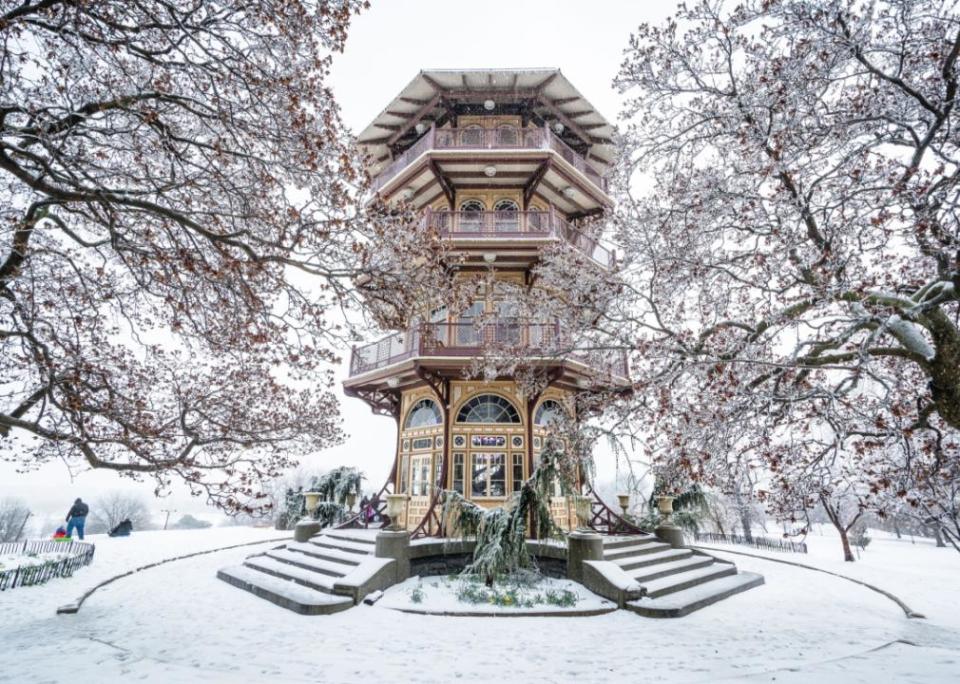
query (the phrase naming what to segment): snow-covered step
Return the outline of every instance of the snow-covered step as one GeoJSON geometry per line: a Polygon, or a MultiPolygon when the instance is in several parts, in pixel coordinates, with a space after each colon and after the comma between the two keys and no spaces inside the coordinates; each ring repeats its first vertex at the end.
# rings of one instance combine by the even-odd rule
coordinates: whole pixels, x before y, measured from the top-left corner
{"type": "Polygon", "coordinates": [[[251,556],[244,560],[244,565],[259,571],[279,577],[291,580],[315,590],[332,593],[334,585],[338,578],[270,558],[266,556],[251,556]]]}
{"type": "Polygon", "coordinates": [[[609,549],[617,549],[657,541],[656,537],[652,535],[630,535],[626,536],[605,536],[603,540],[603,547],[605,551],[609,549]]]}
{"type": "Polygon", "coordinates": [[[654,553],[672,548],[669,544],[657,541],[652,541],[608,550],[604,549],[604,560],[616,560],[633,556],[654,553]]]}
{"type": "Polygon", "coordinates": [[[310,543],[321,547],[338,549],[351,552],[357,554],[372,555],[375,550],[375,546],[370,544],[351,541],[344,539],[331,537],[325,534],[310,538],[310,543]]]}
{"type": "Polygon", "coordinates": [[[380,530],[372,530],[330,529],[324,531],[322,535],[330,538],[362,544],[366,544],[370,546],[372,551],[376,543],[376,533],[380,530]]]}
{"type": "Polygon", "coordinates": [[[640,584],[656,579],[698,568],[710,566],[714,563],[713,557],[698,555],[692,555],[690,557],[671,562],[664,562],[634,570],[629,573],[640,584]]]}
{"type": "Polygon", "coordinates": [[[279,606],[302,614],[313,615],[334,613],[349,608],[353,605],[352,599],[315,590],[292,581],[271,575],[246,566],[231,566],[218,571],[217,576],[222,580],[272,602],[279,606]]]}
{"type": "Polygon", "coordinates": [[[646,597],[625,603],[625,608],[649,617],[680,617],[741,592],[763,584],[764,580],[762,576],[754,573],[742,572],[717,579],[680,591],[655,598],[646,597]]]}
{"type": "Polygon", "coordinates": [[[313,557],[355,566],[364,560],[364,556],[355,552],[342,551],[338,549],[320,546],[307,542],[299,543],[293,542],[286,545],[286,549],[313,557]]]}
{"type": "Polygon", "coordinates": [[[670,549],[654,553],[645,554],[618,559],[612,561],[626,571],[658,564],[664,562],[669,562],[691,557],[694,554],[688,549],[670,549]]]}
{"type": "Polygon", "coordinates": [[[265,552],[267,556],[276,560],[335,577],[342,577],[358,567],[354,564],[347,564],[318,558],[294,551],[283,549],[278,549],[265,552]]]}
{"type": "Polygon", "coordinates": [[[646,591],[646,596],[655,598],[682,591],[701,584],[729,575],[735,575],[737,571],[733,564],[719,563],[714,563],[709,566],[667,576],[642,583],[646,591]]]}

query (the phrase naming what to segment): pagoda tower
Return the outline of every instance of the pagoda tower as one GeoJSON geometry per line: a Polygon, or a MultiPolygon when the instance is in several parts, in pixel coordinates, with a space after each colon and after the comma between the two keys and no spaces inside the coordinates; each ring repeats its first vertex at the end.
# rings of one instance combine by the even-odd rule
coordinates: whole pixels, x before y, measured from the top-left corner
{"type": "MultiPolygon", "coordinates": [[[[453,278],[467,278],[492,272],[494,279],[524,285],[546,249],[558,245],[578,252],[590,268],[613,270],[616,256],[580,227],[583,220],[601,215],[612,206],[605,176],[614,158],[613,128],[557,69],[499,70],[433,70],[420,72],[360,135],[376,199],[389,205],[402,202],[418,211],[421,229],[436,231],[445,242],[453,278]]],[[[365,400],[375,412],[394,417],[398,427],[393,469],[382,493],[403,493],[409,496],[401,524],[417,535],[439,533],[438,492],[448,488],[484,507],[501,506],[532,472],[552,417],[562,413],[576,420],[574,397],[586,388],[623,387],[629,385],[626,353],[592,355],[551,353],[566,334],[555,321],[522,321],[494,291],[481,291],[468,309],[452,313],[436,302],[423,302],[422,311],[412,312],[417,324],[353,351],[344,393],[365,400]],[[535,396],[525,396],[515,378],[471,379],[466,371],[490,343],[507,342],[547,378],[546,387],[535,396]]],[[[567,530],[575,523],[572,505],[559,495],[550,504],[556,522],[567,530]]],[[[595,521],[612,514],[598,499],[594,505],[595,521]]],[[[588,482],[579,485],[592,495],[588,482]]]]}

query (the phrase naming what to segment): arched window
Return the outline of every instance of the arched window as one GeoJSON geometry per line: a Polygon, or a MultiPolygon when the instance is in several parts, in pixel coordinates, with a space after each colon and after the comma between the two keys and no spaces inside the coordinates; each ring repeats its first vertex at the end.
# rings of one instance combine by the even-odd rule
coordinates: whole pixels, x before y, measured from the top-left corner
{"type": "Polygon", "coordinates": [[[405,429],[427,427],[435,425],[439,425],[443,422],[441,413],[435,402],[428,399],[424,399],[417,402],[409,412],[405,424],[405,429]]]}
{"type": "Polygon", "coordinates": [[[459,214],[459,224],[458,229],[462,232],[481,232],[483,224],[486,207],[480,200],[474,199],[470,199],[461,203],[459,214]]]}
{"type": "Polygon", "coordinates": [[[460,134],[460,147],[478,147],[482,146],[483,138],[483,128],[478,125],[472,125],[462,128],[460,134]]]}
{"type": "Polygon", "coordinates": [[[517,232],[519,227],[518,220],[518,215],[519,207],[516,202],[510,199],[501,199],[495,203],[494,207],[495,217],[495,223],[497,232],[517,232]]]}
{"type": "Polygon", "coordinates": [[[547,399],[540,404],[535,413],[534,421],[535,425],[542,426],[547,426],[552,423],[560,421],[566,417],[566,413],[561,404],[555,400],[547,399]]]}
{"type": "Polygon", "coordinates": [[[503,147],[516,147],[519,143],[519,133],[517,127],[510,125],[501,125],[496,129],[497,141],[498,146],[503,147]]]}
{"type": "Polygon", "coordinates": [[[520,417],[515,407],[508,400],[496,395],[480,395],[470,399],[460,409],[457,418],[457,423],[520,423],[520,417]]]}
{"type": "Polygon", "coordinates": [[[433,209],[430,213],[430,221],[429,226],[438,230],[442,233],[449,232],[451,225],[451,212],[447,206],[444,206],[437,209],[433,209]]]}

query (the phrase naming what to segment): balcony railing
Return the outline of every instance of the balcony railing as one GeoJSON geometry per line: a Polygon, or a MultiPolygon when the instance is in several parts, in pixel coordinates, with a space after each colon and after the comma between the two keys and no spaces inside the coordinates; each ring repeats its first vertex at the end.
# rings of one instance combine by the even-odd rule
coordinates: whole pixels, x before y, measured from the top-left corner
{"type": "Polygon", "coordinates": [[[538,211],[434,211],[428,208],[424,213],[421,223],[422,227],[435,229],[442,237],[457,238],[549,238],[553,237],[563,239],[601,265],[612,269],[616,257],[612,251],[604,247],[596,240],[563,219],[554,212],[538,211]]]}
{"type": "Polygon", "coordinates": [[[378,341],[353,350],[350,367],[350,377],[389,366],[408,359],[424,356],[457,357],[478,357],[489,351],[528,356],[567,358],[583,363],[603,375],[624,378],[628,378],[628,365],[626,351],[621,349],[571,350],[571,340],[557,324],[540,324],[501,319],[495,321],[424,323],[407,332],[396,333],[378,341]]]}
{"type": "Polygon", "coordinates": [[[383,169],[372,181],[372,189],[376,191],[383,187],[423,153],[430,150],[457,150],[546,149],[553,150],[605,192],[607,191],[607,182],[600,172],[547,128],[521,128],[510,126],[489,129],[477,127],[429,129],[420,139],[383,169]]]}

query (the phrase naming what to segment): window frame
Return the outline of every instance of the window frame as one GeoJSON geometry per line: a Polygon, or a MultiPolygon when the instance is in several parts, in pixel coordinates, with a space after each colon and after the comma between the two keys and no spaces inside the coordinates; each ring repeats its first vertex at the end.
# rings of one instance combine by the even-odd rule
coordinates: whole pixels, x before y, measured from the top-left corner
{"type": "Polygon", "coordinates": [[[455,423],[460,424],[495,425],[521,425],[523,421],[520,412],[510,400],[498,394],[484,393],[469,398],[460,405],[457,412],[455,423]],[[509,420],[468,420],[474,412],[480,408],[482,399],[488,403],[496,403],[500,410],[499,416],[506,415],[509,420]]]}

